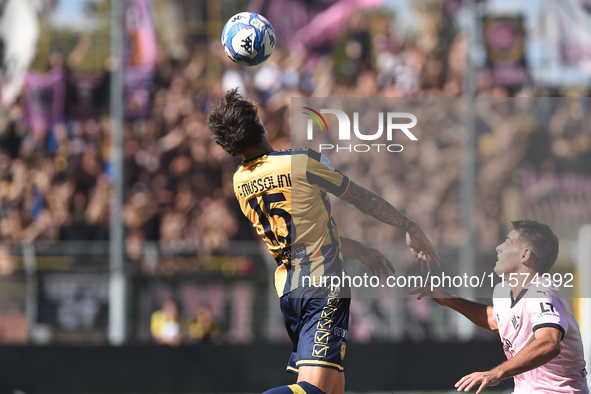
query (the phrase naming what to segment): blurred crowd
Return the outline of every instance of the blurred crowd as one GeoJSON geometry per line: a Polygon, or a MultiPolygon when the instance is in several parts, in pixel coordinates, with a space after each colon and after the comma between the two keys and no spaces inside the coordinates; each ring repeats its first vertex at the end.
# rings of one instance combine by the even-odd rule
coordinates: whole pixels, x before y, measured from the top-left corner
{"type": "MultiPolygon", "coordinates": [[[[227,90],[238,86],[240,92],[256,101],[275,149],[290,148],[290,97],[460,97],[467,43],[462,34],[440,34],[440,20],[423,24],[434,27],[414,37],[398,37],[388,17],[354,14],[349,28],[329,55],[313,51],[289,53],[279,47],[267,62],[253,69],[233,65],[216,43],[196,45],[192,56],[171,57],[162,47],[149,118],[124,123],[125,208],[123,213],[130,258],[137,259],[141,254],[140,241],[190,242],[210,251],[221,249],[232,239],[254,239],[248,223],[243,221],[234,199],[230,178],[238,162],[212,143],[205,121],[209,107],[227,90]]],[[[10,107],[0,133],[0,232],[2,239],[11,241],[98,239],[108,239],[110,163],[110,124],[106,116],[84,121],[65,118],[46,133],[35,133],[24,124],[22,101],[10,107]]],[[[493,85],[485,70],[477,76],[477,96],[492,98],[478,101],[478,190],[482,197],[477,203],[477,211],[482,213],[475,222],[486,246],[495,243],[504,219],[502,201],[511,200],[506,194],[514,193],[511,170],[528,161],[542,173],[570,169],[588,174],[589,168],[575,164],[588,162],[589,136],[577,126],[586,115],[580,103],[548,104],[550,114],[541,119],[534,101],[502,101],[504,97],[532,97],[546,92],[528,86],[517,89],[493,85]],[[523,108],[508,108],[520,102],[523,108]]],[[[367,179],[367,185],[422,222],[437,244],[455,246],[459,244],[458,198],[452,195],[459,182],[461,135],[455,128],[462,120],[448,116],[448,127],[434,122],[420,128],[422,149],[405,152],[387,182],[376,183],[385,163],[359,154],[354,165],[338,162],[343,156],[334,156],[335,164],[354,179],[367,179]]],[[[424,108],[422,119],[431,119],[452,109],[441,99],[441,106],[424,108]]]]}
{"type": "MultiPolygon", "coordinates": [[[[236,203],[231,180],[239,159],[230,157],[212,141],[205,121],[209,108],[228,90],[237,86],[241,94],[255,100],[275,150],[291,148],[291,97],[388,97],[421,99],[408,104],[424,125],[415,129],[421,149],[410,148],[386,161],[381,155],[329,155],[335,167],[365,187],[375,191],[411,217],[417,219],[436,246],[455,249],[461,245],[459,184],[461,175],[462,145],[462,82],[468,45],[465,37],[429,13],[420,34],[401,36],[394,30],[392,20],[380,14],[357,13],[330,52],[309,48],[291,52],[279,47],[268,61],[253,69],[232,64],[221,49],[218,40],[197,43],[192,51],[169,53],[161,47],[149,118],[124,122],[124,159],[125,203],[123,211],[127,257],[148,273],[155,273],[159,266],[145,262],[144,241],[159,241],[167,245],[196,245],[202,254],[223,252],[231,241],[258,239],[236,203]]],[[[532,85],[506,87],[495,85],[486,69],[477,73],[475,110],[477,115],[475,228],[481,248],[491,250],[503,236],[508,222],[525,216],[572,229],[575,223],[591,222],[591,142],[588,102],[576,97],[539,99],[535,97],[559,95],[555,92],[532,85]]],[[[0,240],[13,242],[44,240],[107,240],[109,236],[109,205],[112,170],[108,108],[104,104],[98,118],[81,120],[66,117],[45,133],[37,133],[26,125],[22,98],[0,118],[0,240]]],[[[342,234],[374,245],[402,240],[404,233],[388,227],[375,226],[375,221],[337,202],[333,212],[342,234]]],[[[173,306],[167,304],[160,314],[152,315],[152,334],[157,342],[160,334],[174,345],[185,336],[203,337],[205,328],[194,322],[183,328],[167,321],[176,319],[173,306]]],[[[406,329],[412,333],[428,319],[420,307],[407,307],[418,324],[406,329]]],[[[380,303],[384,313],[402,307],[393,300],[380,303]]],[[[356,331],[360,342],[376,334],[369,328],[356,331]]],[[[364,315],[364,300],[360,300],[358,316],[364,315]]],[[[207,311],[202,310],[203,315],[197,321],[207,320],[207,311]]],[[[108,69],[102,82],[108,85],[108,69]]],[[[166,271],[172,273],[182,271],[181,267],[166,271]]]]}

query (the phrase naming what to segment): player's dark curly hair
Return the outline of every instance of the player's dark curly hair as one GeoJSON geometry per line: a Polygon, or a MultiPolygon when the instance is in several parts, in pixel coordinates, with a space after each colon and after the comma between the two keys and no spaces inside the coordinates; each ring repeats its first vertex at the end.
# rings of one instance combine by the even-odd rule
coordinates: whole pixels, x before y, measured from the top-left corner
{"type": "Polygon", "coordinates": [[[238,94],[236,88],[226,92],[218,104],[214,105],[211,109],[207,118],[207,124],[212,133],[217,144],[232,156],[237,156],[243,153],[250,148],[255,147],[261,144],[265,131],[264,127],[259,121],[256,104],[238,94]]]}
{"type": "Polygon", "coordinates": [[[535,268],[537,272],[541,274],[548,273],[555,262],[557,258],[559,249],[559,242],[558,238],[553,232],[548,225],[543,224],[530,220],[512,221],[513,228],[519,233],[519,239],[531,248],[536,258],[535,263],[535,268]]]}

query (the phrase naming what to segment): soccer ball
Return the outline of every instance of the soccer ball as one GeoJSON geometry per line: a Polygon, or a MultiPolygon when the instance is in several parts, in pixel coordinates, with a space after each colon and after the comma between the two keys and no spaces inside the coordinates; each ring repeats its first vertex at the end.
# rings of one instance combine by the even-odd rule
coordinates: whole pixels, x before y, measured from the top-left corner
{"type": "Polygon", "coordinates": [[[230,18],[224,27],[221,38],[221,42],[225,52],[230,59],[239,64],[247,66],[252,66],[257,65],[267,60],[274,50],[276,42],[276,38],[274,30],[269,21],[261,15],[249,12],[242,12],[230,18]]]}

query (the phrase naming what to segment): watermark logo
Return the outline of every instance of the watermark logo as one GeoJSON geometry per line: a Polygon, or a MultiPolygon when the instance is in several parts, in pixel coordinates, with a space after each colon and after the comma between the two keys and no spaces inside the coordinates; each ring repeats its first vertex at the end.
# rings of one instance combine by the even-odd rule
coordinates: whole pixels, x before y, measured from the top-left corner
{"type": "MultiPolygon", "coordinates": [[[[312,117],[317,123],[320,126],[321,130],[324,130],[322,124],[320,123],[320,119],[321,119],[328,132],[328,127],[326,121],[322,115],[317,111],[311,108],[307,107],[302,107],[316,114],[316,116],[307,112],[303,112],[303,113],[312,117]]],[[[312,140],[313,136],[313,128],[312,119],[309,119],[308,122],[307,136],[308,140],[312,140]]]]}
{"type": "MultiPolygon", "coordinates": [[[[312,118],[307,121],[307,139],[311,141],[314,137],[314,120],[319,125],[322,132],[328,132],[328,126],[326,121],[322,114],[332,114],[337,117],[338,125],[338,137],[339,141],[347,141],[351,140],[352,132],[357,139],[364,141],[375,141],[381,138],[386,129],[386,140],[392,141],[395,130],[401,130],[411,141],[418,141],[417,137],[409,130],[418,124],[416,116],[410,113],[402,112],[398,112],[378,113],[378,130],[372,134],[365,134],[360,131],[359,126],[359,112],[353,112],[353,126],[349,117],[345,112],[335,109],[322,109],[318,111],[308,107],[301,107],[311,112],[302,112],[312,118]],[[400,119],[411,120],[401,124],[400,119]]],[[[379,152],[381,147],[390,152],[402,152],[403,146],[399,144],[392,144],[388,145],[384,144],[365,144],[349,145],[319,144],[319,151],[327,150],[365,152],[369,152],[374,147],[379,152]]]]}

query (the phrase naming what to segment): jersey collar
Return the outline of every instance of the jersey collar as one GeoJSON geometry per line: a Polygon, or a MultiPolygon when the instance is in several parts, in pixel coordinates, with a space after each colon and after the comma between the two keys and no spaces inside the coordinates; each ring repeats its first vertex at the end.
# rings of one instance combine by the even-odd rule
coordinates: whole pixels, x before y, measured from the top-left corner
{"type": "Polygon", "coordinates": [[[255,160],[261,157],[269,154],[273,152],[271,151],[270,151],[252,157],[248,159],[246,159],[241,163],[247,163],[251,161],[255,160]]]}
{"type": "Polygon", "coordinates": [[[528,290],[528,288],[525,288],[521,290],[521,291],[514,300],[513,292],[512,290],[510,291],[511,303],[511,308],[512,308],[518,303],[520,299],[524,297],[528,290]]]}

